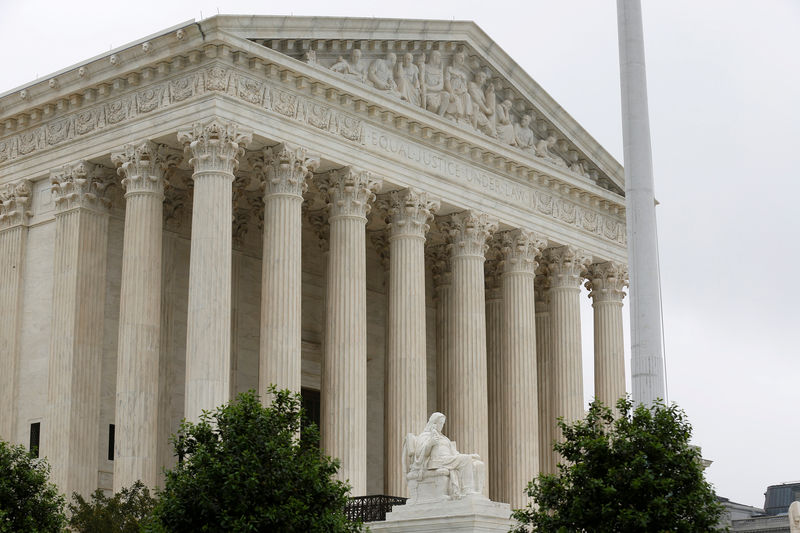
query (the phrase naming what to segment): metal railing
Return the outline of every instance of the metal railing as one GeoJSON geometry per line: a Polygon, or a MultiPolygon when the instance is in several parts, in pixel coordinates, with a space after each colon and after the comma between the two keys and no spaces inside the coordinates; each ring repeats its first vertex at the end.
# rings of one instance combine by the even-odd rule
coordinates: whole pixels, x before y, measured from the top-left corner
{"type": "Polygon", "coordinates": [[[345,512],[349,520],[354,521],[368,522],[385,521],[387,512],[391,511],[393,505],[405,505],[407,498],[398,497],[383,495],[372,495],[368,496],[351,497],[346,507],[345,512]]]}

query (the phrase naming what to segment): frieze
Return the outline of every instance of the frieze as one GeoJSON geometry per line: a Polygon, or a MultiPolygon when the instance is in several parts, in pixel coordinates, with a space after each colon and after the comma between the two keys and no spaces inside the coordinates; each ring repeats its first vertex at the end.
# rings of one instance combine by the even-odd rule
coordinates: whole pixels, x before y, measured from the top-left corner
{"type": "Polygon", "coordinates": [[[165,81],[142,90],[116,98],[110,101],[86,107],[76,112],[0,141],[0,164],[6,163],[39,150],[65,142],[70,140],[175,104],[208,92],[222,92],[249,103],[302,122],[352,141],[360,142],[362,134],[362,121],[291,92],[276,88],[262,81],[239,73],[233,69],[213,66],[175,79],[165,81]]]}
{"type": "Polygon", "coordinates": [[[479,188],[483,193],[505,202],[545,215],[598,236],[624,245],[626,241],[626,229],[623,222],[566,199],[558,197],[544,191],[538,191],[503,177],[466,164],[421,145],[388,133],[369,125],[365,125],[362,144],[368,148],[382,152],[403,163],[473,188],[479,188]]]}

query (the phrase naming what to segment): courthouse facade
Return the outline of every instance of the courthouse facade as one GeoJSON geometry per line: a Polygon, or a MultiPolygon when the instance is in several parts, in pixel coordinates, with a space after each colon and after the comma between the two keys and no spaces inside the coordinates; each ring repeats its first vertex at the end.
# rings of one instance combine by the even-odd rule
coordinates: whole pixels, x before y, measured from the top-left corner
{"type": "Polygon", "coordinates": [[[580,286],[586,283],[594,304],[595,395],[609,404],[625,392],[622,308],[627,269],[623,168],[473,22],[221,16],[174,27],[0,96],[0,438],[37,447],[52,465],[54,479],[65,493],[126,487],[139,478],[152,487],[161,483],[161,469],[174,463],[168,439],[184,417],[191,420],[249,388],[264,392],[269,383],[319,396],[322,447],[342,462],[341,477],[350,480],[354,494],[405,494],[400,455],[403,436],[421,430],[434,409],[448,415],[445,431],[462,452],[477,453],[486,461],[491,499],[522,505],[522,488],[539,470],[554,470],[555,417],[582,417],[584,404],[581,363],[580,286]]]}

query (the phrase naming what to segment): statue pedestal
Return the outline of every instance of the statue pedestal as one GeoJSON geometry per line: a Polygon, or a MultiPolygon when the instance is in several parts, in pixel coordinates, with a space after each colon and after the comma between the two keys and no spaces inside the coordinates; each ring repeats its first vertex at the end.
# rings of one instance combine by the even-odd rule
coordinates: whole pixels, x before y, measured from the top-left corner
{"type": "Polygon", "coordinates": [[[386,516],[386,521],[369,523],[370,532],[392,532],[401,533],[424,532],[485,533],[508,532],[514,522],[510,519],[511,511],[509,504],[493,502],[481,495],[471,495],[459,500],[396,506],[386,516]]]}

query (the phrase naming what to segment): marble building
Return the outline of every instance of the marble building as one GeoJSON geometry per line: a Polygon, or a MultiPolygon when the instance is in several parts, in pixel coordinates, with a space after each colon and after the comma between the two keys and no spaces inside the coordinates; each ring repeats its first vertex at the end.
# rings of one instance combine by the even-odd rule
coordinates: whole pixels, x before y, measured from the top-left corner
{"type": "Polygon", "coordinates": [[[182,418],[193,419],[245,390],[274,384],[318,397],[324,451],[342,460],[341,478],[350,480],[353,495],[407,493],[400,460],[402,437],[420,429],[434,410],[447,414],[449,436],[464,450],[484,457],[490,498],[522,506],[524,485],[539,471],[553,471],[556,460],[548,444],[557,437],[555,418],[583,416],[580,312],[581,284],[586,284],[594,306],[595,394],[608,404],[625,393],[622,306],[627,276],[623,168],[478,26],[470,22],[246,16],[218,16],[175,26],[0,96],[0,438],[36,447],[52,464],[53,478],[65,493],[120,489],[138,479],[157,487],[163,467],[174,463],[168,440],[182,418]]]}

